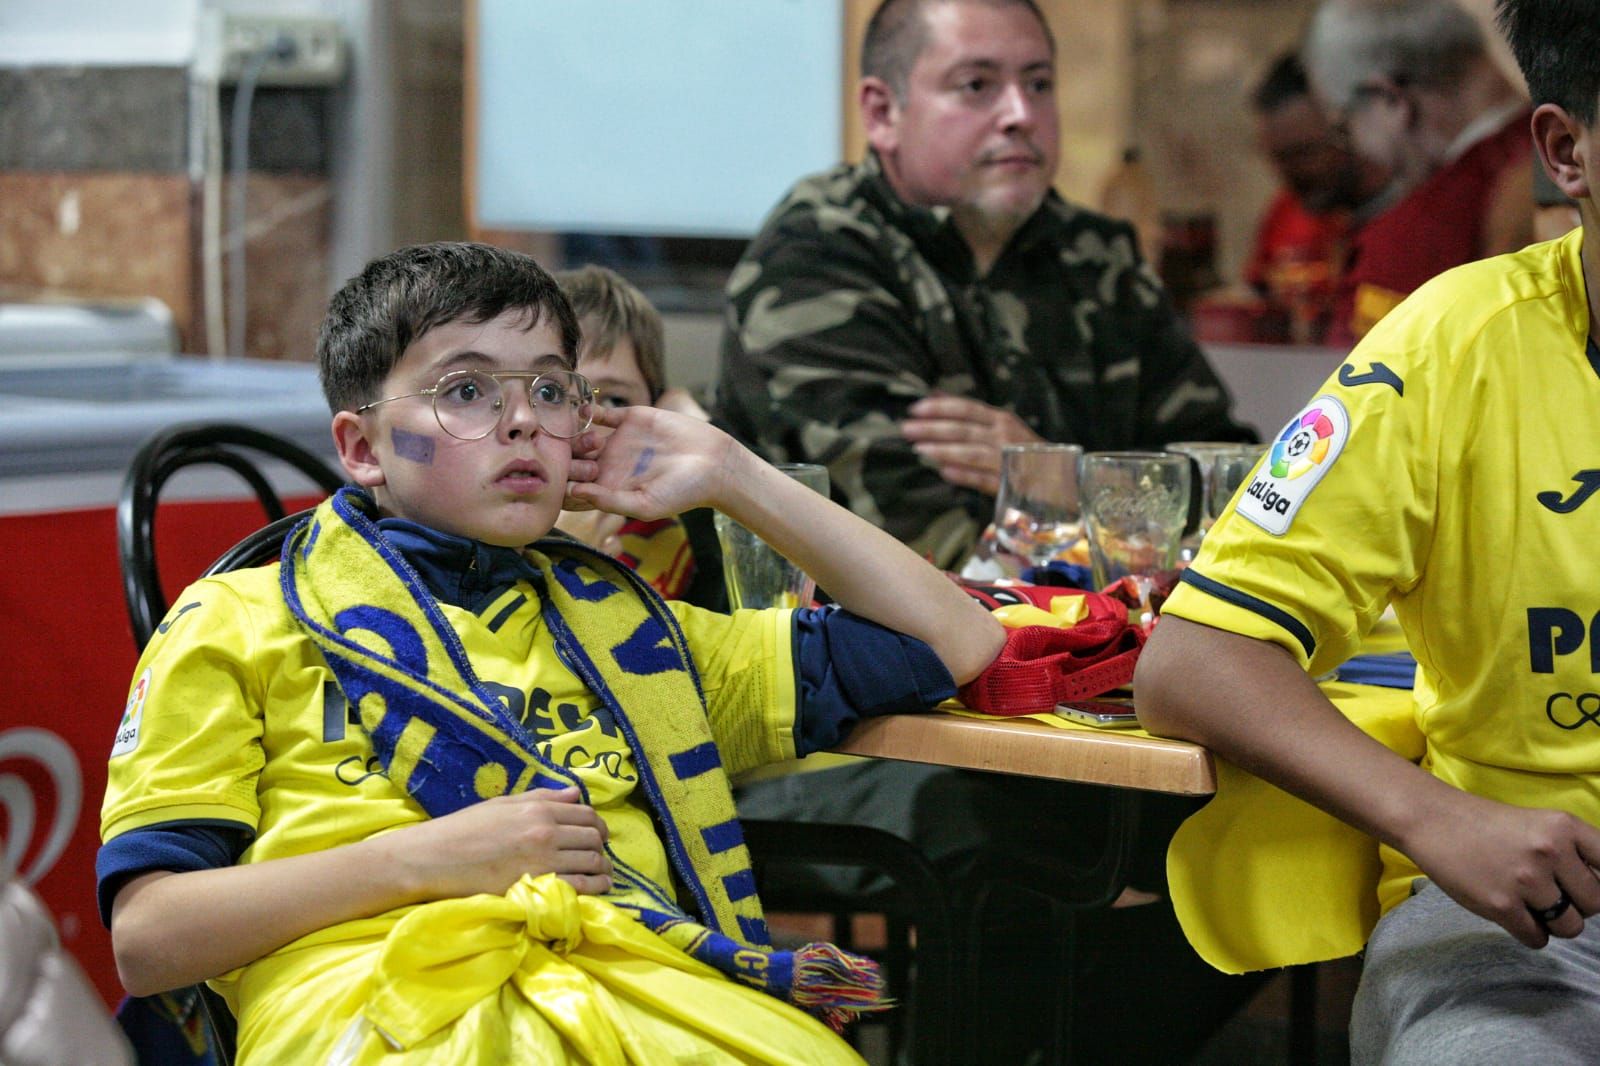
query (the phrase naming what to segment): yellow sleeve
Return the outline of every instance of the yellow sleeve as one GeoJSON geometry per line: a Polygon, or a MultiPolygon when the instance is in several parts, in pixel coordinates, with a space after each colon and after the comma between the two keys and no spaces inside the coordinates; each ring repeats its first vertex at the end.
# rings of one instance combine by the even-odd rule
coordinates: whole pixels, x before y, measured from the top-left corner
{"type": "Polygon", "coordinates": [[[140,659],[108,763],[108,785],[102,809],[101,833],[103,842],[129,830],[173,820],[218,820],[241,824],[253,830],[259,822],[256,781],[264,762],[261,744],[265,687],[252,661],[257,642],[250,608],[234,589],[221,580],[205,580],[189,587],[176,601],[140,659]]]}
{"type": "Polygon", "coordinates": [[[796,680],[792,648],[793,612],[785,609],[735,611],[731,615],[704,610],[680,601],[667,601],[685,631],[707,701],[711,727],[730,775],[768,763],[795,758],[794,732],[797,709],[796,680]]]}
{"type": "Polygon", "coordinates": [[[1302,410],[1293,415],[1271,442],[1269,450],[1205,538],[1202,551],[1162,610],[1180,617],[1282,645],[1313,673],[1328,671],[1350,656],[1393,597],[1416,584],[1425,567],[1433,536],[1444,390],[1438,386],[1440,360],[1422,359],[1414,338],[1418,316],[1409,306],[1381,324],[1302,410]]]}

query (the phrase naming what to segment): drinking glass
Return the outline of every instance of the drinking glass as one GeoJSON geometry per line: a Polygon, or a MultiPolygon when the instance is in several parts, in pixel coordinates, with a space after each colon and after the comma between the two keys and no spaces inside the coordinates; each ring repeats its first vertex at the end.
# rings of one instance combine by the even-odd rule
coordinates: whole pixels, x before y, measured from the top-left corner
{"type": "Polygon", "coordinates": [[[1073,444],[1021,444],[1002,447],[1000,485],[996,499],[994,520],[996,539],[1002,549],[1039,567],[1064,553],[1082,538],[1079,492],[1079,466],[1084,450],[1073,444]]]}
{"type": "MultiPolygon", "coordinates": [[[[1198,506],[1195,527],[1181,540],[1179,557],[1183,561],[1190,561],[1198,551],[1201,541],[1215,518],[1215,512],[1209,508],[1213,470],[1216,458],[1220,455],[1230,453],[1240,446],[1234,442],[1182,441],[1167,444],[1164,450],[1185,455],[1194,460],[1191,477],[1198,472],[1199,482],[1196,498],[1198,506]]],[[[1197,492],[1192,486],[1191,493],[1197,492]]]]}
{"type": "Polygon", "coordinates": [[[1208,491],[1208,509],[1211,523],[1222,514],[1239,488],[1246,480],[1266,450],[1267,445],[1234,445],[1228,450],[1217,453],[1214,457],[1208,491]]]}
{"type": "MultiPolygon", "coordinates": [[[[814,580],[752,532],[719,511],[713,518],[723,556],[724,576],[731,609],[780,607],[793,608],[811,606],[815,590],[814,580]]],[[[825,497],[830,488],[827,467],[806,463],[780,463],[776,468],[825,497]]]]}
{"type": "Polygon", "coordinates": [[[1191,499],[1191,474],[1189,456],[1166,452],[1090,452],[1083,457],[1081,476],[1084,524],[1088,536],[1094,584],[1101,588],[1125,577],[1133,577],[1145,625],[1152,619],[1149,598],[1153,575],[1176,566],[1191,499]]]}

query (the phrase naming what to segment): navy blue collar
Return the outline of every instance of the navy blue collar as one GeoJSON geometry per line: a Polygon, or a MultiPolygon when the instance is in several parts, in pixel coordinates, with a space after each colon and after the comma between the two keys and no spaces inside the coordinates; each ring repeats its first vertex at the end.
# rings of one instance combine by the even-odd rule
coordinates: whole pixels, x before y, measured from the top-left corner
{"type": "Polygon", "coordinates": [[[518,549],[491,545],[440,531],[405,519],[389,517],[379,519],[376,524],[381,533],[407,560],[438,600],[480,614],[518,580],[538,581],[539,571],[518,549]]]}
{"type": "Polygon", "coordinates": [[[1600,375],[1600,346],[1592,336],[1587,339],[1587,357],[1597,375],[1600,375]]]}

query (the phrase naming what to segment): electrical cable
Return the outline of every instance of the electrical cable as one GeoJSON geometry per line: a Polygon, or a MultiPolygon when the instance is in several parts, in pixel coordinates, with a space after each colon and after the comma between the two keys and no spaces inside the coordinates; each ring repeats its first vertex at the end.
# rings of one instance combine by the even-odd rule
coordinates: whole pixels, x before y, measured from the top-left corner
{"type": "Polygon", "coordinates": [[[228,350],[222,269],[222,203],[221,175],[223,166],[220,115],[220,80],[213,75],[199,81],[203,95],[199,103],[203,109],[204,141],[201,183],[201,250],[202,298],[205,314],[206,349],[213,361],[226,358],[228,350]]]}
{"type": "Polygon", "coordinates": [[[246,356],[247,292],[246,261],[250,115],[254,94],[264,67],[272,60],[287,62],[293,59],[296,49],[293,39],[280,35],[269,45],[246,56],[236,89],[231,112],[230,135],[230,192],[229,203],[227,355],[246,356]]]}

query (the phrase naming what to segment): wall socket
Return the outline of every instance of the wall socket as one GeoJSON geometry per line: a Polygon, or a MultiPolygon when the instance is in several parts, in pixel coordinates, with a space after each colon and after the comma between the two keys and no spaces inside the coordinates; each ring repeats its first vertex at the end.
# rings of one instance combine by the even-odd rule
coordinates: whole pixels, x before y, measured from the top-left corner
{"type": "Polygon", "coordinates": [[[346,45],[341,24],[337,19],[229,12],[207,9],[202,14],[195,64],[197,74],[224,84],[236,84],[254,55],[265,51],[257,82],[258,86],[330,87],[341,82],[347,67],[346,45]]]}

